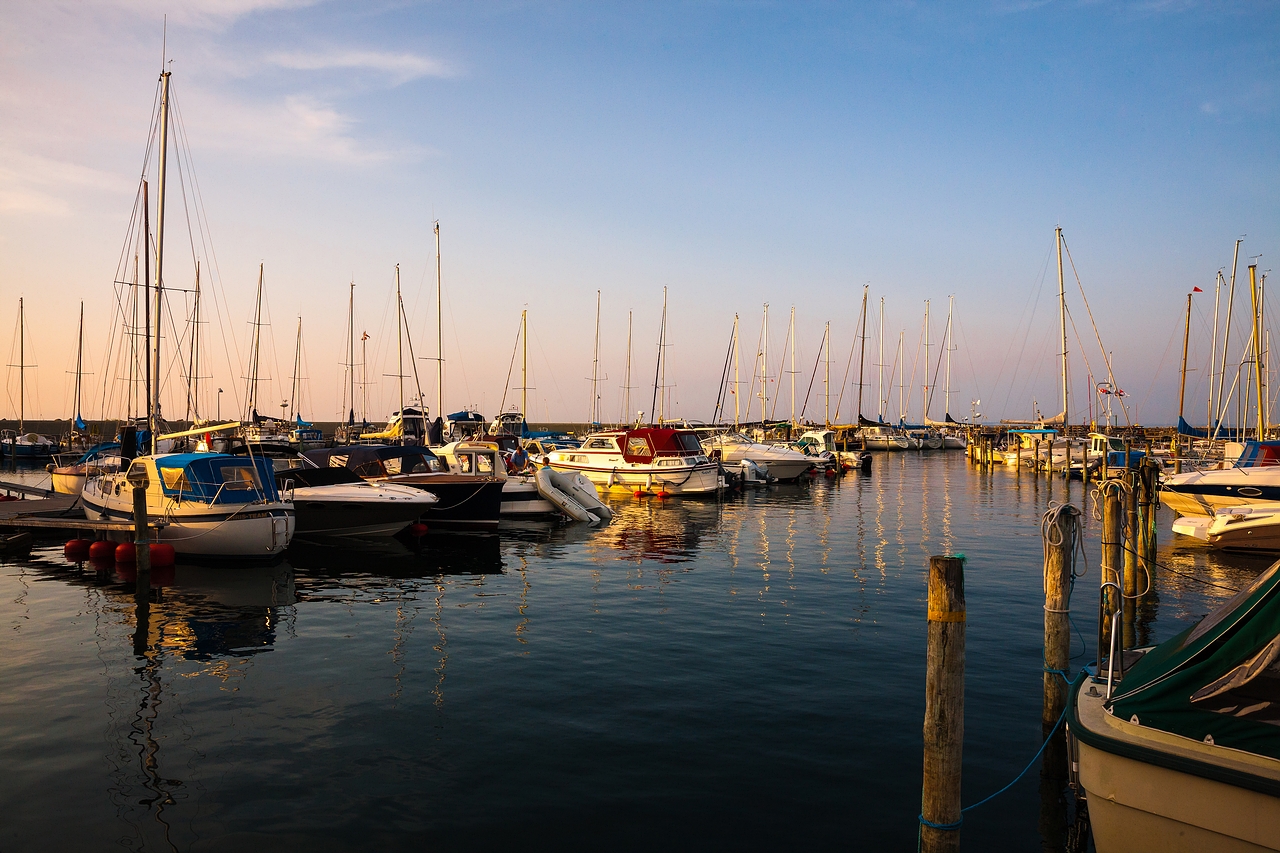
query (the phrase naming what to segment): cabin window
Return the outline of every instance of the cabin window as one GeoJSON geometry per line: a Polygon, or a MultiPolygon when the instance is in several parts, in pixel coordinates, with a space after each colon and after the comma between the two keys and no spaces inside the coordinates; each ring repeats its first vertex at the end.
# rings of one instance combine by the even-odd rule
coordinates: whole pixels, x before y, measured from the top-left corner
{"type": "Polygon", "coordinates": [[[627,455],[636,456],[651,456],[652,452],[647,439],[641,436],[627,438],[627,445],[626,449],[627,455]]]}
{"type": "MultiPolygon", "coordinates": [[[[370,477],[381,477],[388,473],[382,464],[379,460],[374,459],[358,465],[353,469],[357,475],[367,478],[370,477]]],[[[399,459],[394,461],[398,463],[399,459]]],[[[390,462],[394,460],[387,460],[390,462]]]]}
{"type": "Polygon", "coordinates": [[[329,458],[329,467],[346,467],[349,457],[345,453],[340,455],[331,455],[329,458]]]}
{"type": "Polygon", "coordinates": [[[583,455],[571,455],[568,460],[572,462],[583,463],[588,461],[587,456],[583,455]]]}
{"type": "Polygon", "coordinates": [[[658,460],[657,464],[662,467],[682,466],[685,461],[681,458],[666,458],[658,460]]]}
{"type": "Polygon", "coordinates": [[[478,474],[489,475],[493,475],[494,469],[493,456],[486,454],[478,454],[476,457],[476,469],[478,474]]]}
{"type": "Polygon", "coordinates": [[[587,449],[594,449],[615,450],[615,445],[610,439],[598,438],[589,442],[586,446],[587,449]]]}
{"type": "Polygon", "coordinates": [[[683,450],[698,453],[702,452],[702,447],[696,435],[687,433],[676,435],[680,445],[683,450]]]}
{"type": "Polygon", "coordinates": [[[469,454],[459,454],[457,458],[458,462],[459,471],[464,474],[470,474],[473,470],[472,456],[469,454]]]}
{"type": "Polygon", "coordinates": [[[226,465],[221,468],[221,475],[225,490],[255,490],[260,488],[255,469],[245,466],[236,466],[226,465]]]}
{"type": "Polygon", "coordinates": [[[162,467],[160,470],[163,480],[165,489],[172,491],[190,491],[190,486],[185,474],[185,469],[177,468],[166,468],[162,467]]]}

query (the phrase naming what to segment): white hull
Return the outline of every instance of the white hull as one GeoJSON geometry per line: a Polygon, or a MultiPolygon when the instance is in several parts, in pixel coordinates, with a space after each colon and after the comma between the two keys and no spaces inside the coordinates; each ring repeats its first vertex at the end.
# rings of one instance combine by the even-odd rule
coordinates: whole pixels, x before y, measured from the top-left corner
{"type": "Polygon", "coordinates": [[[60,494],[80,496],[88,476],[83,470],[79,471],[55,469],[51,475],[53,490],[60,494]]]}
{"type": "Polygon", "coordinates": [[[912,445],[911,441],[904,436],[866,436],[864,439],[865,446],[870,450],[900,451],[910,449],[912,445]]]}
{"type": "Polygon", "coordinates": [[[707,494],[717,492],[721,486],[718,466],[703,464],[682,469],[666,467],[624,465],[607,469],[598,469],[587,466],[553,460],[552,467],[559,471],[580,472],[597,487],[614,488],[651,493],[665,492],[671,494],[707,494]]]}
{"type": "Polygon", "coordinates": [[[559,510],[552,503],[541,496],[532,475],[523,473],[515,475],[509,475],[502,488],[501,515],[513,517],[532,517],[558,514],[559,510]]]}
{"type": "Polygon", "coordinates": [[[1240,550],[1280,551],[1280,504],[1268,503],[1237,506],[1217,511],[1214,516],[1180,516],[1173,524],[1173,532],[1200,540],[1213,548],[1240,550]]]}

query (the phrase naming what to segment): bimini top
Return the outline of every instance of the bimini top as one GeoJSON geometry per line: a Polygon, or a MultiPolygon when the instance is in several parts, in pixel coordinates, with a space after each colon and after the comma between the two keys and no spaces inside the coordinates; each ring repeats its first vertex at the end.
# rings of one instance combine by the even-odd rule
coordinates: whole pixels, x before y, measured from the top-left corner
{"type": "Polygon", "coordinates": [[[188,499],[220,504],[251,503],[259,501],[278,501],[272,460],[260,457],[247,457],[213,453],[180,453],[154,457],[164,495],[181,499],[188,499]]]}
{"type": "Polygon", "coordinates": [[[1276,563],[1230,600],[1179,635],[1149,651],[1125,676],[1111,702],[1111,710],[1118,718],[1128,720],[1136,716],[1138,724],[1201,741],[1211,738],[1218,745],[1280,759],[1280,562],[1276,563]]]}
{"type": "Polygon", "coordinates": [[[1236,468],[1268,467],[1280,465],[1280,441],[1248,441],[1235,464],[1236,468]]]}
{"type": "Polygon", "coordinates": [[[301,455],[317,467],[347,467],[363,477],[378,477],[398,474],[439,472],[445,470],[438,458],[426,447],[419,445],[399,445],[393,446],[371,445],[352,445],[340,447],[310,450],[301,455]]]}

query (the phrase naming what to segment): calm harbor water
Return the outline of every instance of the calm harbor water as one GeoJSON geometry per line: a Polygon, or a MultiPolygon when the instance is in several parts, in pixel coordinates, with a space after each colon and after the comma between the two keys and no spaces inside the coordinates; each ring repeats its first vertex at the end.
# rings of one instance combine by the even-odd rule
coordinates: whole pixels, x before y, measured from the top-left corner
{"type": "MultiPolygon", "coordinates": [[[[964,803],[976,802],[1016,777],[1040,746],[1042,603],[1040,518],[1052,499],[1086,505],[1081,487],[1002,470],[982,474],[958,454],[877,454],[871,473],[711,500],[613,499],[617,518],[607,528],[526,524],[491,535],[429,535],[420,554],[393,542],[363,551],[298,546],[273,567],[177,567],[161,592],[137,655],[132,584],[118,573],[67,564],[59,541],[37,547],[27,560],[0,562],[0,619],[6,635],[0,662],[0,849],[214,850],[247,845],[317,850],[494,849],[516,846],[622,849],[913,848],[920,793],[927,558],[930,554],[965,553],[968,608],[964,803]]],[[[1156,642],[1177,632],[1265,566],[1266,559],[1216,556],[1170,542],[1168,512],[1161,511],[1160,573],[1141,608],[1141,638],[1156,642]]],[[[1008,792],[965,817],[963,846],[971,850],[1053,849],[1065,828],[1041,826],[1041,793],[1035,770],[1008,792]]],[[[1076,586],[1074,612],[1093,658],[1099,524],[1088,517],[1088,573],[1076,586]]]]}

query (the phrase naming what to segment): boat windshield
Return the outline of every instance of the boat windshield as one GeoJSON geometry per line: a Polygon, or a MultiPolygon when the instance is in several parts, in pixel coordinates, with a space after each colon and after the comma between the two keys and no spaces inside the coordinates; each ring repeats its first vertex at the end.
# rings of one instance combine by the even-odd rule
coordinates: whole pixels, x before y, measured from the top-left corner
{"type": "Polygon", "coordinates": [[[697,453],[702,453],[702,447],[695,434],[691,433],[682,433],[677,435],[680,447],[685,451],[697,453]]]}

